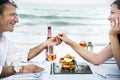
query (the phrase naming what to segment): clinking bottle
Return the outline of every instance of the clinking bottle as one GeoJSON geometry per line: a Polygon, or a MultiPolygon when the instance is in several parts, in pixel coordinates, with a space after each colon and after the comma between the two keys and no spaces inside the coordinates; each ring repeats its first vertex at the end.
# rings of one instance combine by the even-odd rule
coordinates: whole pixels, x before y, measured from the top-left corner
{"type": "MultiPolygon", "coordinates": [[[[52,33],[51,26],[48,26],[47,39],[51,38],[52,37],[52,33]]],[[[47,48],[45,54],[46,60],[48,60],[48,50],[47,48]]]]}

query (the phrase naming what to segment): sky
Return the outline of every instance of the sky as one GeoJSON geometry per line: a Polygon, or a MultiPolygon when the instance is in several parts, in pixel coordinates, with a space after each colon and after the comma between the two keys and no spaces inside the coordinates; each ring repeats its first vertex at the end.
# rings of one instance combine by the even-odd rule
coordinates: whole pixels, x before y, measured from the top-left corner
{"type": "Polygon", "coordinates": [[[51,3],[58,4],[86,4],[87,3],[88,4],[93,3],[97,4],[95,3],[107,3],[113,0],[14,0],[17,1],[27,2],[32,3],[30,2],[34,3],[38,3],[51,4],[51,3]]]}

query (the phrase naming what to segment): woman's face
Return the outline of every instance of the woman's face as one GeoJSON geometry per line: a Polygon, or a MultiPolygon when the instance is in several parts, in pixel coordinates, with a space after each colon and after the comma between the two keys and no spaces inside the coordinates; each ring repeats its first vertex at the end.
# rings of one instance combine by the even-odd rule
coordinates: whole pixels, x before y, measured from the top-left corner
{"type": "Polygon", "coordinates": [[[117,8],[117,5],[113,4],[111,7],[110,16],[109,15],[108,19],[111,23],[112,25],[112,22],[115,22],[116,18],[120,19],[120,9],[117,8]]]}

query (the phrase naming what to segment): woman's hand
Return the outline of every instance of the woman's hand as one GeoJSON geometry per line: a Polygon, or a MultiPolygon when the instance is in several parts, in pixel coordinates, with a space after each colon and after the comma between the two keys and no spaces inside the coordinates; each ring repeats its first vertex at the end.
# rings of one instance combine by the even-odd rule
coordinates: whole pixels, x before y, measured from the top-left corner
{"type": "Polygon", "coordinates": [[[59,36],[54,36],[56,37],[53,37],[49,39],[48,38],[47,44],[52,45],[57,45],[61,44],[62,40],[59,38],[57,37],[59,36]]]}
{"type": "Polygon", "coordinates": [[[63,33],[59,33],[61,34],[58,34],[58,37],[63,41],[66,43],[69,43],[70,39],[63,33]]]}
{"type": "Polygon", "coordinates": [[[112,21],[111,22],[111,28],[109,32],[110,35],[113,36],[118,36],[116,35],[120,34],[120,16],[116,16],[114,20],[112,21]]]}

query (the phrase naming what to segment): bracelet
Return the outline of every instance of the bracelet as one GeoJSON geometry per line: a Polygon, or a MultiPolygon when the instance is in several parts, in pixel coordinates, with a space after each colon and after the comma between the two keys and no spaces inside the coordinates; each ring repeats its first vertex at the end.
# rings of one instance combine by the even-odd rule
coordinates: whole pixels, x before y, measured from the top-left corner
{"type": "Polygon", "coordinates": [[[20,68],[20,72],[18,73],[23,73],[23,66],[19,66],[20,68]]]}
{"type": "Polygon", "coordinates": [[[14,69],[17,74],[19,73],[23,73],[23,67],[20,65],[16,65],[15,64],[14,69]]]}

